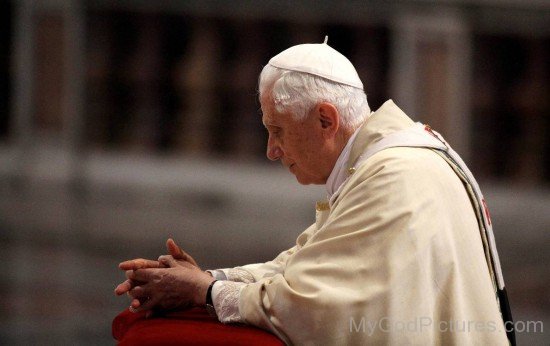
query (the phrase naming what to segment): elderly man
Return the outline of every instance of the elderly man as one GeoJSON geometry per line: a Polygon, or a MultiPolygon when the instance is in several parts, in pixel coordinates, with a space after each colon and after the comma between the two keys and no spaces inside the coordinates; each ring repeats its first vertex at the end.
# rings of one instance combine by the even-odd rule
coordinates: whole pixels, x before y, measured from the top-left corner
{"type": "Polygon", "coordinates": [[[131,308],[138,311],[181,308],[192,305],[206,305],[223,323],[242,322],[271,331],[288,344],[458,344],[503,345],[508,343],[501,310],[508,321],[503,281],[487,209],[476,182],[462,161],[438,133],[423,125],[414,123],[390,100],[374,113],[370,111],[361,81],[350,61],[327,44],[305,44],[291,47],[270,60],[260,75],[259,92],[264,124],[268,131],[267,158],[279,161],[303,184],[325,184],[328,194],[327,201],[317,203],[316,222],[298,236],[295,246],[283,252],[270,262],[205,272],[170,239],[167,244],[170,253],[156,261],[139,259],[121,263],[120,268],[127,271],[127,280],[116,288],[116,294],[128,293],[132,297],[131,308]]]}

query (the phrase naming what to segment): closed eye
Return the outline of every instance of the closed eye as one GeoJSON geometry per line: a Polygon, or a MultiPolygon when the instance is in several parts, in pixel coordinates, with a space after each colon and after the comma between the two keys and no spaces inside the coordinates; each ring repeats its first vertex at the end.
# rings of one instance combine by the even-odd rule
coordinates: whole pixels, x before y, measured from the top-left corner
{"type": "Polygon", "coordinates": [[[276,126],[268,125],[266,128],[269,134],[273,135],[274,136],[279,136],[281,132],[282,129],[281,128],[276,126]]]}

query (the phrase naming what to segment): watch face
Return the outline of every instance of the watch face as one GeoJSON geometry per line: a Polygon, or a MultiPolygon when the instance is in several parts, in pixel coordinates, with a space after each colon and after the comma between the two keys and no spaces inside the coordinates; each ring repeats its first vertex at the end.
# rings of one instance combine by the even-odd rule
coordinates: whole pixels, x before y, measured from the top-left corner
{"type": "Polygon", "coordinates": [[[206,309],[210,316],[218,318],[217,317],[217,316],[214,306],[210,304],[206,304],[206,309]]]}

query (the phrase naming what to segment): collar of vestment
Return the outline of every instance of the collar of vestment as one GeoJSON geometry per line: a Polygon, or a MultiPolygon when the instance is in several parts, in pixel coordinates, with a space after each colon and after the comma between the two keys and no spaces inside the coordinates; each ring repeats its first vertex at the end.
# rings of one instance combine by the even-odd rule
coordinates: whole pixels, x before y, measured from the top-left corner
{"type": "Polygon", "coordinates": [[[346,145],[340,154],[331,173],[328,178],[325,186],[328,194],[329,199],[337,190],[348,177],[347,169],[346,165],[348,161],[350,155],[351,149],[355,139],[358,134],[360,129],[358,128],[352,135],[349,139],[346,145]]]}
{"type": "Polygon", "coordinates": [[[381,140],[386,136],[392,133],[411,127],[414,123],[392,100],[388,100],[375,112],[368,118],[359,130],[350,151],[346,167],[349,176],[354,172],[355,164],[359,158],[368,147],[375,144],[381,140]]]}
{"type": "Polygon", "coordinates": [[[388,100],[375,112],[373,112],[359,129],[355,131],[342,151],[326,183],[326,189],[328,193],[328,200],[332,201],[349,176],[355,171],[355,164],[368,147],[378,142],[387,135],[405,129],[415,124],[392,100],[388,100]]]}

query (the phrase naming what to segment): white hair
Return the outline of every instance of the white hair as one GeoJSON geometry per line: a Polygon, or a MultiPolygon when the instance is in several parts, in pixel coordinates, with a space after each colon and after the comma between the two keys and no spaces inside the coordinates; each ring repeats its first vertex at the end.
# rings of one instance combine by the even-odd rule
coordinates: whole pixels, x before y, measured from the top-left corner
{"type": "Polygon", "coordinates": [[[351,130],[357,129],[371,113],[364,90],[328,80],[318,76],[307,73],[277,68],[266,64],[261,73],[259,79],[259,93],[260,99],[269,92],[274,104],[276,111],[281,113],[290,112],[296,120],[305,119],[311,110],[320,102],[328,102],[334,105],[340,114],[340,123],[343,128],[351,130]]]}

